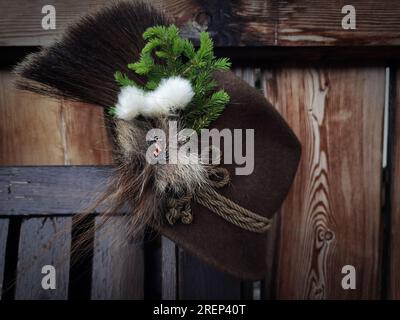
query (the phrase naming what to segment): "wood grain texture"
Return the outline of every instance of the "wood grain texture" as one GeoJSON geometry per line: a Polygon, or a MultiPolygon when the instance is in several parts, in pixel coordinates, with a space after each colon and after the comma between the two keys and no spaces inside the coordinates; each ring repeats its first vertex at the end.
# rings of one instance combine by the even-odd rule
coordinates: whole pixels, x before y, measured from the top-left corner
{"type": "Polygon", "coordinates": [[[126,223],[126,219],[122,217],[114,217],[110,219],[104,224],[104,217],[96,217],[96,224],[97,229],[95,234],[92,279],[92,299],[96,300],[125,299],[143,299],[144,287],[144,265],[143,248],[139,240],[129,238],[128,227],[126,223]]]}
{"type": "Polygon", "coordinates": [[[95,166],[91,167],[81,166],[51,166],[26,167],[0,167],[0,215],[45,215],[70,214],[83,212],[103,188],[112,172],[111,167],[95,166]]]}
{"type": "MultiPolygon", "coordinates": [[[[276,297],[276,280],[278,257],[278,253],[279,235],[281,227],[281,217],[283,214],[281,208],[276,214],[273,220],[271,227],[268,232],[267,253],[267,268],[261,292],[261,298],[266,300],[275,299],[276,297]]],[[[269,101],[272,106],[279,106],[276,76],[276,70],[272,69],[270,70],[264,68],[261,72],[261,89],[267,101],[269,101]]]]}
{"type": "Polygon", "coordinates": [[[71,236],[71,217],[58,217],[56,218],[30,218],[22,221],[18,256],[17,275],[15,299],[19,300],[34,299],[46,300],[51,299],[68,299],[68,293],[69,267],[70,258],[71,236]],[[41,273],[42,269],[46,265],[53,265],[56,271],[56,289],[52,290],[44,290],[41,285],[42,279],[45,275],[41,273]]]}
{"type": "MultiPolygon", "coordinates": [[[[252,0],[244,0],[235,2],[223,1],[167,0],[151,0],[147,2],[152,4],[170,17],[171,21],[181,27],[184,35],[190,38],[197,39],[200,32],[207,29],[214,38],[217,45],[239,45],[273,43],[276,15],[273,6],[276,4],[272,1],[252,0]]],[[[110,2],[105,0],[68,1],[56,0],[51,3],[56,9],[56,30],[42,30],[41,23],[43,15],[41,11],[42,7],[49,3],[43,0],[31,0],[28,4],[21,0],[1,1],[0,10],[3,14],[3,18],[0,23],[0,46],[28,46],[47,45],[59,39],[66,26],[87,12],[93,12],[110,2]]]]}
{"type": "MultiPolygon", "coordinates": [[[[200,31],[207,30],[214,38],[217,46],[322,46],[345,45],[351,46],[362,45],[399,45],[400,22],[398,18],[400,7],[398,1],[386,0],[380,1],[354,0],[350,3],[356,8],[357,30],[342,30],[341,21],[344,15],[341,11],[342,7],[348,3],[344,1],[314,0],[301,1],[255,0],[225,1],[167,0],[151,0],[150,2],[167,14],[181,28],[184,35],[190,38],[197,38],[200,31]]],[[[42,30],[41,25],[41,7],[48,3],[44,0],[32,0],[28,2],[21,0],[5,0],[0,3],[2,18],[0,22],[0,46],[34,46],[48,44],[59,38],[66,26],[88,11],[94,11],[109,2],[105,0],[65,1],[57,0],[52,1],[57,13],[56,30],[42,30]]]]}
{"type": "Polygon", "coordinates": [[[29,164],[44,165],[63,164],[64,160],[64,149],[62,136],[61,113],[61,107],[60,103],[54,100],[46,99],[37,95],[16,90],[13,85],[14,77],[9,71],[0,71],[0,165],[25,165],[29,164]]]}
{"type": "Polygon", "coordinates": [[[104,119],[103,108],[87,104],[67,101],[62,101],[62,125],[64,129],[64,165],[82,165],[101,164],[103,165],[112,164],[112,151],[111,146],[104,123],[104,119]]]}
{"type": "Polygon", "coordinates": [[[180,27],[184,36],[197,42],[200,31],[205,31],[209,32],[217,46],[255,46],[275,43],[277,16],[276,1],[254,0],[228,1],[201,1],[166,0],[152,2],[158,7],[163,8],[163,12],[167,13],[174,23],[180,27]]]}
{"type": "Polygon", "coordinates": [[[275,96],[277,108],[287,120],[301,141],[303,146],[301,163],[293,186],[282,208],[281,225],[279,235],[279,249],[276,279],[276,296],[281,299],[374,299],[380,297],[380,283],[381,207],[382,141],[384,98],[384,68],[374,68],[344,69],[337,68],[324,70],[310,69],[289,69],[275,70],[268,80],[271,92],[271,96],[275,96]],[[356,269],[356,290],[343,290],[341,286],[342,275],[341,270],[344,265],[353,265],[356,269]]]}
{"type": "Polygon", "coordinates": [[[112,164],[111,149],[103,122],[103,109],[95,106],[73,102],[58,101],[15,89],[13,82],[15,78],[9,71],[1,70],[0,76],[0,165],[61,165],[108,164],[112,164]]]}
{"type": "Polygon", "coordinates": [[[174,242],[165,237],[161,236],[161,279],[162,283],[161,286],[162,291],[161,295],[163,300],[175,300],[177,297],[177,265],[178,267],[177,258],[177,248],[174,242]]]}
{"type": "MultiPolygon", "coordinates": [[[[391,176],[392,180],[391,199],[391,236],[390,240],[391,244],[390,259],[389,293],[388,297],[392,299],[400,299],[400,276],[399,272],[400,268],[400,253],[397,246],[400,240],[400,163],[400,73],[400,69],[397,65],[396,74],[395,89],[394,102],[393,100],[395,113],[394,126],[394,145],[392,159],[392,171],[391,176]]],[[[393,68],[390,72],[394,72],[393,68]]]]}
{"type": "Polygon", "coordinates": [[[318,0],[296,0],[292,1],[279,1],[278,43],[282,46],[307,46],[311,45],[330,46],[349,46],[366,45],[370,46],[381,45],[400,45],[400,20],[398,19],[400,12],[400,2],[388,0],[384,1],[356,0],[350,1],[338,0],[340,1],[318,0]],[[341,11],[344,5],[353,5],[356,11],[356,30],[344,30],[342,27],[342,20],[345,15],[341,11]]]}
{"type": "Polygon", "coordinates": [[[57,0],[50,2],[56,9],[56,30],[44,30],[41,24],[44,14],[41,13],[43,5],[51,4],[47,1],[43,0],[36,0],[28,2],[21,0],[15,1],[1,1],[0,6],[0,10],[2,13],[2,18],[0,21],[0,46],[17,45],[46,45],[58,39],[65,28],[69,23],[83,14],[92,10],[96,10],[99,6],[103,5],[106,1],[67,1],[57,0]]]}
{"type": "Polygon", "coordinates": [[[7,241],[8,231],[9,219],[5,218],[1,218],[3,219],[0,219],[0,301],[1,299],[1,295],[3,287],[3,279],[5,263],[5,257],[7,241]]]}

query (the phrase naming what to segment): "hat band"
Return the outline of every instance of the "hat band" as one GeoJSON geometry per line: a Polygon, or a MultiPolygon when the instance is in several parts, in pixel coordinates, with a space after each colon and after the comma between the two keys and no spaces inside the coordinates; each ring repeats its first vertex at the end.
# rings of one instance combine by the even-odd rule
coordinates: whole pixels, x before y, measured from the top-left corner
{"type": "Polygon", "coordinates": [[[169,198],[167,204],[167,209],[166,219],[172,226],[178,220],[185,224],[190,224],[193,220],[193,215],[191,211],[190,204],[192,199],[229,222],[243,229],[253,232],[262,233],[268,230],[271,226],[272,220],[257,214],[241,206],[229,199],[216,192],[214,188],[221,188],[228,184],[230,180],[229,172],[225,168],[217,167],[208,167],[208,173],[209,179],[207,187],[203,187],[194,194],[188,193],[179,198],[169,198]]]}

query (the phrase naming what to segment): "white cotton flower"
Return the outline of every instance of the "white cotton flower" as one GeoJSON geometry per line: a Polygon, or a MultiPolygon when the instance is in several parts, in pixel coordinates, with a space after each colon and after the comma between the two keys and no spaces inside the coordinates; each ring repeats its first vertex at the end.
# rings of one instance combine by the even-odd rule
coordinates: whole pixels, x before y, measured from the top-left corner
{"type": "Polygon", "coordinates": [[[146,109],[146,97],[144,92],[142,89],[132,86],[127,86],[122,88],[118,96],[118,101],[116,105],[116,116],[121,119],[130,120],[136,117],[143,112],[141,111],[146,109]]]}
{"type": "Polygon", "coordinates": [[[195,94],[189,80],[176,76],[162,80],[157,88],[153,91],[145,92],[141,89],[132,86],[124,87],[121,91],[118,97],[118,101],[116,107],[116,117],[126,120],[130,120],[139,115],[142,115],[148,117],[156,117],[170,114],[176,111],[176,110],[185,108],[190,102],[195,94]]]}

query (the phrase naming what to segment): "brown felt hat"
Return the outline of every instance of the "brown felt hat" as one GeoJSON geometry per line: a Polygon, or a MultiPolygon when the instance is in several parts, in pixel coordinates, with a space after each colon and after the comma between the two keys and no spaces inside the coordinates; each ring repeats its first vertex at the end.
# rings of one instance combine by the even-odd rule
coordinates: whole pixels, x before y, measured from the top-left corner
{"type": "MultiPolygon", "coordinates": [[[[235,175],[235,164],[228,165],[220,164],[230,172],[231,183],[218,191],[223,195],[243,207],[265,217],[272,218],[281,205],[286,196],[293,181],[299,162],[301,151],[301,146],[297,138],[284,120],[271,104],[267,102],[257,89],[250,86],[231,72],[222,72],[215,75],[219,85],[227,91],[231,98],[230,103],[225,109],[223,113],[210,127],[221,130],[225,128],[238,129],[254,129],[255,147],[254,172],[249,175],[235,175]]],[[[160,228],[160,232],[193,254],[219,269],[242,279],[253,280],[262,279],[266,274],[267,253],[266,242],[267,232],[259,233],[245,230],[225,220],[198,203],[192,201],[193,222],[188,225],[176,223],[172,226],[165,222],[160,228]]]]}
{"type": "MultiPolygon", "coordinates": [[[[114,74],[118,69],[135,80],[136,84],[145,85],[145,78],[131,73],[127,65],[133,61],[137,61],[145,44],[142,35],[147,28],[156,25],[167,25],[168,21],[160,13],[146,5],[119,2],[95,14],[85,17],[76,24],[71,26],[60,41],[27,58],[17,69],[18,87],[49,96],[81,101],[107,108],[116,104],[121,89],[114,79],[114,74]]],[[[299,161],[301,149],[299,141],[282,117],[265,99],[259,91],[253,88],[229,71],[214,73],[216,83],[230,95],[230,101],[222,113],[209,127],[220,129],[254,129],[254,171],[248,175],[235,175],[236,164],[219,165],[229,171],[230,183],[214,191],[219,195],[257,216],[258,221],[273,218],[286,196],[293,180],[299,161]]],[[[188,225],[178,221],[171,225],[169,219],[161,219],[161,223],[151,224],[163,234],[184,248],[217,268],[243,279],[262,279],[266,271],[266,239],[268,231],[256,232],[247,230],[216,213],[218,204],[207,208],[196,200],[196,194],[190,204],[192,220],[188,225]]],[[[116,178],[109,191],[112,199],[119,199],[113,209],[120,210],[122,202],[127,202],[133,216],[139,216],[150,222],[149,213],[158,214],[164,211],[168,198],[154,192],[154,186],[157,181],[156,169],[144,162],[141,148],[149,123],[157,123],[157,119],[117,120],[114,129],[110,131],[118,157],[116,161],[120,168],[116,172],[116,178]]],[[[173,167],[165,170],[163,177],[168,180],[168,172],[175,172],[173,167]]],[[[175,180],[183,179],[178,175],[175,180]]]]}

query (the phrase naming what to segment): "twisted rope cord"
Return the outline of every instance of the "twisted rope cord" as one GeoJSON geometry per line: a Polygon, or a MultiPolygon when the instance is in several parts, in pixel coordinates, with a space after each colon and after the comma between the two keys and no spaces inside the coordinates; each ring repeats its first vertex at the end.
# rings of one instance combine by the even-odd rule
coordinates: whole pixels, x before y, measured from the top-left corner
{"type": "Polygon", "coordinates": [[[208,168],[209,178],[209,187],[200,189],[194,194],[188,193],[179,198],[172,198],[168,199],[167,206],[168,210],[166,216],[168,223],[173,224],[180,219],[183,224],[190,224],[193,220],[193,216],[191,212],[190,203],[192,199],[217,214],[224,219],[246,230],[258,233],[264,232],[270,228],[272,220],[257,214],[239,205],[227,198],[216,192],[214,188],[222,188],[230,182],[229,173],[225,168],[213,167],[208,168]]]}

